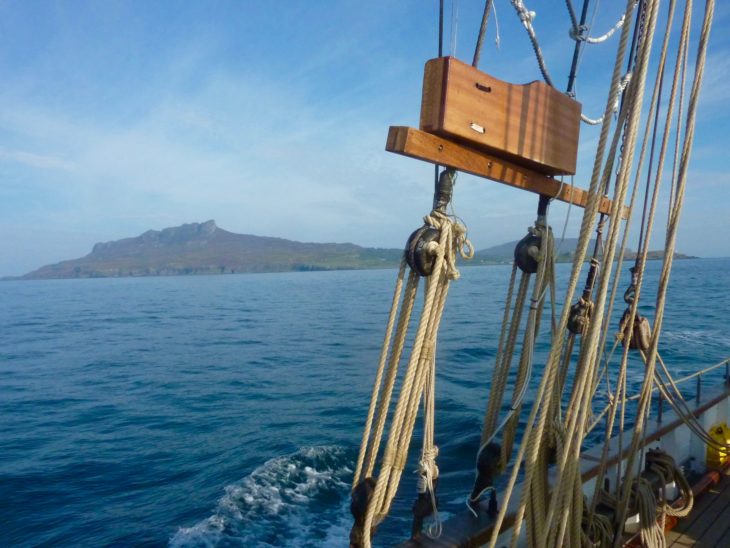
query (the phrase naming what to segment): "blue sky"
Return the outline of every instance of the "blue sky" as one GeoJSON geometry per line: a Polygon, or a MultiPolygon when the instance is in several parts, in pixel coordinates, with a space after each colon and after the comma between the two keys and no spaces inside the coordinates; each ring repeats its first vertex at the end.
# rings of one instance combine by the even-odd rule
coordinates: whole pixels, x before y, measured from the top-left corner
{"type": "MultiPolygon", "coordinates": [[[[428,211],[431,199],[432,166],[384,152],[388,125],[417,125],[423,63],[436,54],[437,1],[379,1],[53,2],[25,0],[0,2],[0,232],[0,276],[20,274],[48,263],[87,254],[94,243],[136,235],[146,230],[211,219],[231,231],[318,242],[347,241],[370,246],[400,247],[428,211]]],[[[730,7],[721,2],[717,10],[678,250],[705,256],[730,256],[727,215],[730,208],[727,165],[729,104],[730,40],[722,30],[730,23],[730,7]]],[[[519,238],[533,219],[536,196],[462,174],[455,193],[455,210],[466,221],[477,249],[519,238]]],[[[540,78],[526,35],[507,0],[496,0],[501,42],[497,50],[493,17],[480,68],[511,82],[526,82],[540,78]]],[[[526,4],[537,11],[535,23],[554,81],[564,88],[572,50],[564,1],[531,1],[526,4]]],[[[598,116],[605,100],[615,41],[585,48],[577,89],[587,115],[598,116]]],[[[470,61],[483,4],[481,0],[459,0],[457,12],[447,0],[445,52],[470,61]]],[[[578,184],[585,187],[598,129],[582,126],[578,184]]],[[[594,34],[602,34],[619,18],[624,2],[603,2],[594,20],[594,34]]],[[[566,207],[552,207],[552,222],[558,231],[565,219],[566,207]]],[[[567,235],[576,236],[581,213],[572,210],[567,235]]],[[[702,2],[696,2],[695,23],[700,22],[702,2]]],[[[661,222],[654,247],[661,247],[661,222]]]]}

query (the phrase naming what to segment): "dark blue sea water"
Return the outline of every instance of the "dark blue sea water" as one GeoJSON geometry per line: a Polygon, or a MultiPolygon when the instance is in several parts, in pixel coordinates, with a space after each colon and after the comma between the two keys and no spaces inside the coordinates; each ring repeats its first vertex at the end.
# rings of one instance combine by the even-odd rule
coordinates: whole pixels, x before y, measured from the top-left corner
{"type": "MultiPolygon", "coordinates": [[[[0,283],[0,545],[345,546],[349,528],[348,491],[395,276],[395,270],[164,278],[12,282],[0,283]]],[[[440,499],[447,514],[459,511],[473,475],[471,469],[491,373],[509,267],[463,267],[462,278],[452,286],[438,348],[437,443],[440,447],[440,499]]],[[[675,263],[661,351],[678,376],[730,356],[730,260],[688,260],[675,263]]],[[[377,536],[382,545],[390,545],[407,534],[415,478],[406,473],[393,515],[377,536]]],[[[649,263],[648,288],[655,287],[658,262],[649,263]]],[[[558,287],[564,286],[569,265],[560,265],[558,287]]],[[[537,361],[544,359],[547,341],[538,344],[537,361]]],[[[639,378],[640,364],[635,364],[633,381],[639,378]]],[[[653,315],[649,304],[642,313],[653,315]]]]}

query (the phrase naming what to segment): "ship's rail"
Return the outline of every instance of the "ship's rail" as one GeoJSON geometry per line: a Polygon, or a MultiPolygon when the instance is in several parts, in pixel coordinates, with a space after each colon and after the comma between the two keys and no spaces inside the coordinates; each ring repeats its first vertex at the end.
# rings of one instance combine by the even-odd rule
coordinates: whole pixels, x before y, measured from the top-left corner
{"type": "MultiPolygon", "coordinates": [[[[676,462],[692,472],[705,473],[705,445],[693,435],[683,419],[672,411],[662,411],[661,398],[655,418],[648,421],[645,429],[647,433],[641,447],[642,451],[649,448],[660,448],[673,456],[676,462]]],[[[698,388],[693,402],[688,402],[692,407],[692,412],[706,430],[719,421],[730,421],[730,358],[676,380],[674,384],[681,384],[696,378],[698,382],[698,388]],[[708,391],[703,398],[701,387],[702,376],[725,366],[726,370],[724,382],[708,391]]],[[[484,502],[477,518],[466,510],[444,521],[442,535],[437,539],[425,537],[415,540],[411,539],[400,545],[403,548],[428,547],[435,548],[480,546],[488,542],[492,534],[494,519],[490,516],[484,502]]],[[[581,453],[581,472],[584,494],[591,495],[594,490],[604,447],[598,446],[581,453]]],[[[616,478],[620,468],[623,473],[629,450],[626,443],[619,444],[618,435],[610,439],[605,478],[616,478]]],[[[498,546],[508,544],[519,496],[513,496],[508,513],[502,525],[498,546]]],[[[631,429],[623,432],[623,440],[630,440],[633,433],[631,429]]],[[[635,459],[636,471],[644,464],[635,459]]],[[[637,399],[633,396],[626,399],[637,399]]]]}

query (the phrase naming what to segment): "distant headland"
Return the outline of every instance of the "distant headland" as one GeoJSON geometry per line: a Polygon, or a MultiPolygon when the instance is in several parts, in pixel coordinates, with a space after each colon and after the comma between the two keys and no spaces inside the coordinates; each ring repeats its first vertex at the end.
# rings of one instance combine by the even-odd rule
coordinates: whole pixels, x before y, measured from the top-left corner
{"type": "MultiPolygon", "coordinates": [[[[220,228],[213,220],[201,223],[191,223],[158,231],[150,230],[138,236],[94,245],[92,251],[86,256],[45,266],[19,277],[6,278],[15,280],[193,275],[367,269],[397,267],[402,255],[402,248],[368,248],[349,243],[306,243],[277,238],[233,233],[220,228]]],[[[501,264],[510,262],[516,241],[477,251],[471,264],[501,264]]],[[[571,261],[577,239],[567,239],[562,242],[559,261],[571,261]]],[[[650,252],[650,258],[661,258],[661,252],[650,252]]],[[[678,253],[676,258],[691,258],[678,253]]]]}

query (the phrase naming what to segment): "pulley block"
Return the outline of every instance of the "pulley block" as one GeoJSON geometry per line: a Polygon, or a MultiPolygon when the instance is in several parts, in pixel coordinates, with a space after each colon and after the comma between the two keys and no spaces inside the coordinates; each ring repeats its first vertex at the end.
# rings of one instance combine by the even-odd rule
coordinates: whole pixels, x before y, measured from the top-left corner
{"type": "Polygon", "coordinates": [[[651,336],[651,330],[649,322],[647,318],[639,315],[638,313],[635,315],[633,325],[629,324],[630,316],[630,309],[627,308],[622,317],[620,323],[619,331],[622,336],[622,341],[625,346],[630,334],[631,336],[629,347],[631,349],[638,349],[646,352],[649,348],[651,336]]]}
{"type": "Polygon", "coordinates": [[[568,320],[567,327],[570,332],[576,335],[582,335],[586,333],[589,325],[592,308],[592,304],[581,297],[571,308],[568,320]]]}
{"type": "Polygon", "coordinates": [[[517,243],[514,252],[514,259],[516,264],[524,273],[533,274],[537,272],[538,268],[538,260],[542,238],[538,232],[530,229],[529,233],[517,243]]]}
{"type": "Polygon", "coordinates": [[[359,482],[352,491],[351,498],[350,511],[354,518],[354,523],[350,533],[350,548],[361,548],[363,545],[363,538],[365,521],[367,510],[374,493],[376,484],[375,479],[368,477],[359,482]]]}
{"type": "Polygon", "coordinates": [[[421,276],[426,277],[431,275],[435,266],[436,256],[428,251],[428,245],[432,242],[438,243],[440,236],[440,231],[433,226],[425,225],[412,233],[407,242],[405,252],[406,260],[411,269],[421,276]]]}

